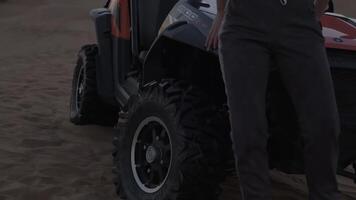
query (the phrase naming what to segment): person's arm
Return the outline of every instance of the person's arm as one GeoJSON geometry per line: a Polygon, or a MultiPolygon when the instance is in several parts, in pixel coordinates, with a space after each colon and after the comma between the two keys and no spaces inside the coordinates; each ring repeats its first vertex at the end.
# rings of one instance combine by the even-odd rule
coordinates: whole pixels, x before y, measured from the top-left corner
{"type": "Polygon", "coordinates": [[[332,0],[329,0],[328,8],[327,8],[326,12],[334,12],[334,5],[332,0]]]}
{"type": "Polygon", "coordinates": [[[226,11],[224,10],[225,8],[226,0],[217,0],[217,5],[218,15],[219,13],[222,14],[226,11]]]}
{"type": "Polygon", "coordinates": [[[327,9],[329,4],[329,0],[316,0],[315,5],[315,12],[317,20],[320,21],[320,19],[324,13],[327,9]]]}
{"type": "Polygon", "coordinates": [[[218,35],[220,28],[222,24],[223,18],[225,12],[225,8],[226,0],[216,0],[217,2],[217,14],[216,18],[215,18],[209,33],[206,41],[206,45],[207,49],[216,49],[218,46],[218,35]]]}

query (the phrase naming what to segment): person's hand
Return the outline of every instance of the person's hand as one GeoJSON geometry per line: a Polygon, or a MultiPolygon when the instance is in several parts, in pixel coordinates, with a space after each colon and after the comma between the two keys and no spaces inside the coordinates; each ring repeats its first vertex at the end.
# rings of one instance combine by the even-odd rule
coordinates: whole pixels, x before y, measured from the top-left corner
{"type": "Polygon", "coordinates": [[[216,18],[215,18],[209,33],[207,38],[206,43],[205,45],[208,50],[214,50],[218,48],[218,43],[219,39],[218,37],[219,31],[221,27],[223,19],[223,14],[219,13],[221,14],[217,14],[216,18]]]}
{"type": "Polygon", "coordinates": [[[320,21],[323,15],[327,9],[329,5],[329,0],[316,0],[315,3],[315,16],[317,21],[320,21]]]}

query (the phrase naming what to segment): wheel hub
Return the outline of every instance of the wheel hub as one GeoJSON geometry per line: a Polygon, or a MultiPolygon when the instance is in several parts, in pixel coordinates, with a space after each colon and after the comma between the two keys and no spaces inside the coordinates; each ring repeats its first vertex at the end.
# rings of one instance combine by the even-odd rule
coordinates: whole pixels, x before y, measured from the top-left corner
{"type": "Polygon", "coordinates": [[[83,81],[82,81],[79,86],[79,95],[82,95],[84,90],[84,85],[83,81]]]}
{"type": "Polygon", "coordinates": [[[141,122],[137,128],[133,139],[131,151],[131,164],[132,170],[136,183],[144,192],[149,193],[154,193],[160,190],[165,183],[168,177],[170,171],[172,160],[171,150],[172,148],[170,137],[168,129],[164,123],[161,119],[157,117],[152,116],[148,117],[141,122]]]}
{"type": "Polygon", "coordinates": [[[156,159],[158,154],[156,148],[152,146],[149,146],[146,151],[146,161],[149,163],[153,163],[156,159]]]}
{"type": "Polygon", "coordinates": [[[84,89],[84,72],[83,68],[81,69],[80,69],[78,77],[77,85],[76,100],[76,107],[78,111],[80,110],[81,106],[81,102],[83,97],[84,89]]]}

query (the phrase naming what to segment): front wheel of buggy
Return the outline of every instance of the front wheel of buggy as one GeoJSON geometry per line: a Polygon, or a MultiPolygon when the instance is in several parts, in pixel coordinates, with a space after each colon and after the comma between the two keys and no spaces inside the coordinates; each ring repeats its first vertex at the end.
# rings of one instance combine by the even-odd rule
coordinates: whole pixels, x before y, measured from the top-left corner
{"type": "Polygon", "coordinates": [[[70,103],[70,121],[77,125],[81,125],[94,124],[106,126],[114,126],[117,121],[118,116],[118,109],[115,107],[107,104],[103,102],[100,98],[98,94],[97,88],[96,69],[96,61],[98,54],[98,49],[97,45],[86,45],[79,51],[77,63],[74,70],[72,85],[72,91],[70,103]]]}
{"type": "Polygon", "coordinates": [[[128,112],[120,114],[117,134],[114,140],[114,168],[116,189],[121,199],[137,200],[213,200],[217,200],[221,190],[220,185],[226,174],[224,169],[229,153],[224,149],[231,146],[226,142],[230,136],[219,128],[217,121],[211,118],[218,116],[212,105],[203,101],[204,97],[192,87],[173,81],[159,83],[154,83],[146,87],[133,101],[128,112]]]}

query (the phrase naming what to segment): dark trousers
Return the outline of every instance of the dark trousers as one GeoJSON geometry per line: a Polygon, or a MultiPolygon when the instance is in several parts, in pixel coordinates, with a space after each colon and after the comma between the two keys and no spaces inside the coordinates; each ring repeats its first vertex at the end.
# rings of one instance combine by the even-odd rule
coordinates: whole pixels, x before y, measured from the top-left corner
{"type": "Polygon", "coordinates": [[[233,145],[244,200],[267,200],[271,199],[268,158],[266,147],[269,135],[266,114],[266,91],[269,74],[272,66],[278,67],[282,81],[290,96],[296,111],[301,132],[305,145],[305,164],[310,200],[340,200],[336,177],[337,159],[338,151],[339,119],[331,76],[320,25],[315,18],[313,0],[289,0],[285,6],[280,0],[230,0],[219,37],[220,41],[219,50],[221,65],[230,112],[233,145]]]}

